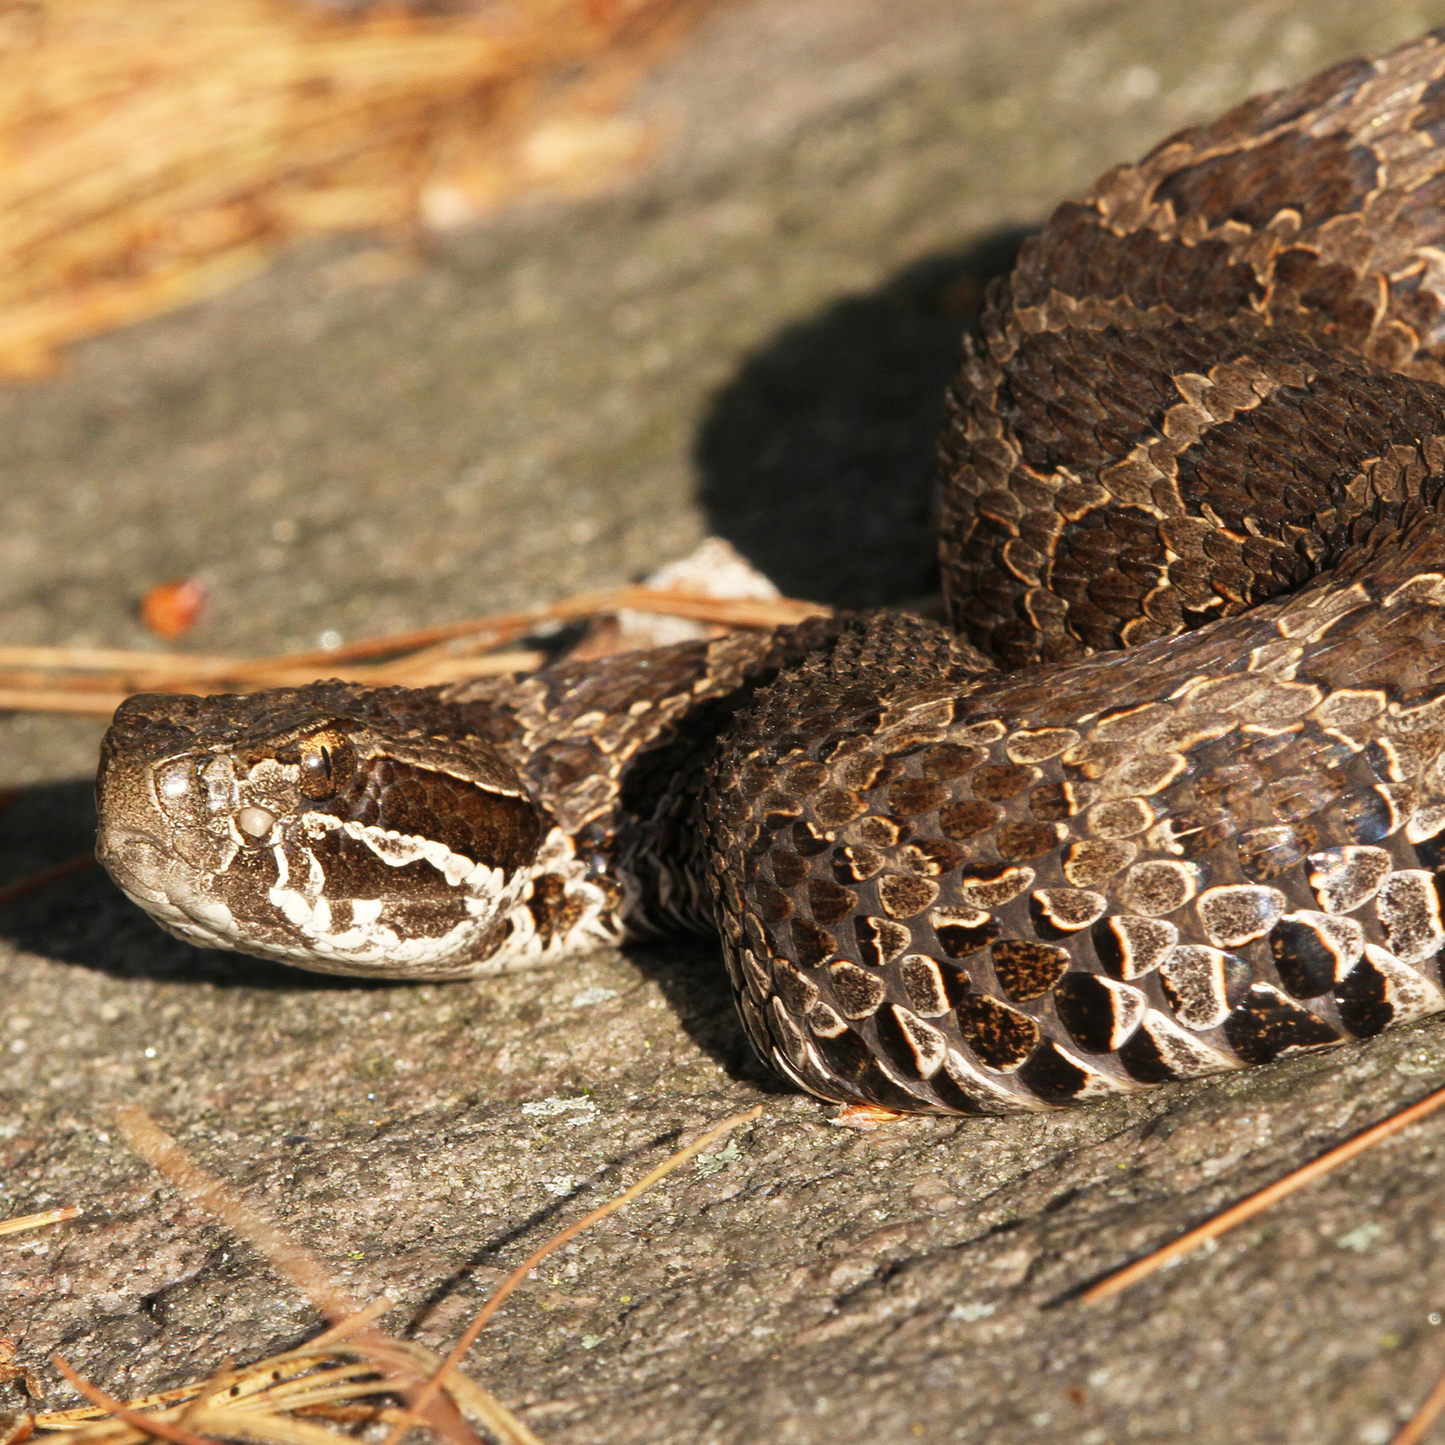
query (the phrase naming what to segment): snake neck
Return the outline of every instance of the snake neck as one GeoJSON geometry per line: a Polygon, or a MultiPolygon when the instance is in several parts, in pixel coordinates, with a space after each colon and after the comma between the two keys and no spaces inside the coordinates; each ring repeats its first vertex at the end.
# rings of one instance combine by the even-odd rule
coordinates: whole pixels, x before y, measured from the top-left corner
{"type": "Polygon", "coordinates": [[[538,810],[544,836],[525,897],[500,929],[489,964],[495,969],[522,966],[539,956],[576,952],[603,943],[712,931],[714,913],[706,890],[697,809],[719,740],[737,715],[780,671],[813,653],[832,650],[840,625],[820,617],[773,633],[744,633],[550,668],[533,675],[487,679],[442,690],[441,699],[496,745],[519,771],[538,810]]]}
{"type": "Polygon", "coordinates": [[[612,942],[715,932],[715,906],[708,878],[703,798],[722,758],[744,756],[785,721],[776,715],[801,688],[821,706],[857,707],[864,696],[877,704],[886,692],[890,665],[915,688],[921,676],[965,682],[986,672],[990,664],[935,623],[905,616],[819,618],[768,633],[750,633],[552,668],[526,678],[492,679],[451,689],[444,696],[503,751],[525,780],[541,815],[544,837],[528,895],[509,919],[494,962],[497,967],[612,942]],[[774,686],[781,675],[791,680],[785,695],[774,686]]]}

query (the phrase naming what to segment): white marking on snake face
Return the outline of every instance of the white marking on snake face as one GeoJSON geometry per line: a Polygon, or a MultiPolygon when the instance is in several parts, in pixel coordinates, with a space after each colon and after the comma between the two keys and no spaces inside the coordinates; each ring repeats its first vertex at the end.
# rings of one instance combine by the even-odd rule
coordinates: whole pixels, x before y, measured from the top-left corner
{"type": "Polygon", "coordinates": [[[336,928],[331,901],[322,895],[326,882],[324,867],[311,847],[279,845],[272,850],[278,872],[277,882],[267,891],[271,903],[306,940],[314,953],[350,967],[384,966],[388,972],[419,972],[451,964],[515,901],[526,883],[525,873],[509,881],[506,870],[488,867],[452,852],[440,843],[311,814],[296,829],[300,839],[316,840],[337,829],[367,846],[372,853],[390,866],[401,867],[416,861],[428,861],[458,892],[464,915],[442,934],[406,934],[387,919],[384,899],[349,899],[351,917],[345,927],[336,928]],[[293,864],[306,859],[306,878],[292,878],[293,864]]]}
{"type": "MultiPolygon", "coordinates": [[[[364,844],[382,861],[390,866],[401,867],[417,861],[426,861],[439,871],[451,887],[464,884],[477,891],[487,891],[494,879],[499,884],[506,878],[503,870],[493,869],[454,852],[438,841],[347,821],[341,825],[342,832],[364,844]]],[[[496,897],[500,887],[490,895],[496,897]]]]}
{"type": "Polygon", "coordinates": [[[160,914],[171,931],[202,946],[215,946],[216,942],[238,936],[233,915],[226,904],[208,893],[196,889],[189,874],[172,874],[165,881],[164,902],[158,899],[150,905],[160,914]]]}
{"type": "Polygon", "coordinates": [[[503,910],[521,889],[526,876],[516,879],[508,891],[504,871],[469,866],[468,882],[481,885],[486,894],[480,897],[461,897],[465,915],[442,934],[406,935],[384,919],[387,904],[381,899],[350,899],[350,924],[334,932],[332,902],[320,894],[325,881],[322,867],[310,849],[292,849],[307,859],[308,877],[299,887],[289,886],[289,867],[285,849],[275,849],[280,879],[269,891],[270,900],[307,941],[314,955],[335,961],[342,971],[371,971],[400,974],[453,970],[460,973],[482,970],[482,963],[468,968],[465,954],[503,910]]]}
{"type": "Polygon", "coordinates": [[[309,932],[307,926],[311,921],[313,910],[311,903],[300,894],[292,890],[273,887],[269,892],[269,900],[293,926],[309,932]]]}
{"type": "Polygon", "coordinates": [[[351,929],[331,935],[307,933],[315,953],[344,963],[349,970],[357,965],[381,965],[387,973],[417,973],[453,963],[459,974],[472,971],[463,963],[456,966],[456,959],[478,935],[477,923],[468,917],[442,935],[405,937],[385,925],[375,925],[368,929],[351,929]]]}
{"type": "Polygon", "coordinates": [[[197,895],[187,899],[187,910],[191,917],[219,933],[224,933],[234,926],[233,916],[228,906],[213,898],[197,895]]]}
{"type": "Polygon", "coordinates": [[[307,848],[294,849],[278,843],[271,851],[277,870],[277,882],[268,889],[268,899],[291,925],[307,933],[312,924],[315,906],[324,883],[324,876],[313,853],[307,848]],[[307,879],[294,882],[291,877],[291,860],[296,854],[307,861],[307,879]]]}

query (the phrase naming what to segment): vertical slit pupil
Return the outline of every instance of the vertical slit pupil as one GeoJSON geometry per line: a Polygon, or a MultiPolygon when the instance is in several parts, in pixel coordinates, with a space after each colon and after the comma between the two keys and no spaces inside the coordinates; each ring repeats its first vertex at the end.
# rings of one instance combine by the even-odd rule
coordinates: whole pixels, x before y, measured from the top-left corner
{"type": "Polygon", "coordinates": [[[332,738],[314,738],[307,744],[302,744],[301,757],[302,789],[307,795],[316,798],[331,797],[347,783],[355,766],[348,743],[332,738]]]}

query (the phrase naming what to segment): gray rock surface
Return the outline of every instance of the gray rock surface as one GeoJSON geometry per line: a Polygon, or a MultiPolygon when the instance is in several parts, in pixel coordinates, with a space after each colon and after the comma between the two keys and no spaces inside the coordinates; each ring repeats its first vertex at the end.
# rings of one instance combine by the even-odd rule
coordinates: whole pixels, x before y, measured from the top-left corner
{"type": "MultiPolygon", "coordinates": [[[[92,871],[0,912],[0,1217],[74,1202],[82,1221],[0,1241],[0,1331],[67,1402],[46,1361],[56,1347],[112,1392],[141,1392],[296,1341],[315,1325],[301,1298],[127,1151],[113,1120],[117,1104],[137,1101],[333,1268],[352,1293],[401,1299],[390,1326],[444,1345],[509,1267],[550,1232],[639,1176],[693,1129],[759,1099],[768,1107],[722,1156],[682,1172],[547,1263],[479,1341],[468,1366],[550,1442],[1301,1441],[1383,1445],[1445,1366],[1439,1125],[1422,1125],[1107,1306],[1080,1307],[1076,1289],[1428,1090],[1445,1074],[1445,1033],[1429,1025],[1357,1049],[1041,1119],[909,1122],[866,1134],[830,1125],[827,1108],[783,1090],[749,1059],[708,946],[604,954],[510,978],[444,987],[358,986],[190,949],[161,935],[92,871]]],[[[215,593],[196,648],[267,650],[455,618],[629,578],[721,532],[791,592],[836,601],[896,601],[927,591],[932,431],[964,316],[1019,231],[1107,165],[1250,92],[1445,20],[1445,3],[1025,0],[1008,8],[943,0],[772,0],[720,12],[638,99],[666,137],[654,166],[624,189],[584,203],[536,203],[405,265],[365,242],[313,248],[225,298],[82,346],[65,377],[0,395],[0,596],[9,640],[141,644],[131,609],[152,582],[199,572],[215,593]]],[[[0,721],[0,779],[33,784],[0,823],[0,881],[87,846],[95,725],[49,717],[0,721]]]]}

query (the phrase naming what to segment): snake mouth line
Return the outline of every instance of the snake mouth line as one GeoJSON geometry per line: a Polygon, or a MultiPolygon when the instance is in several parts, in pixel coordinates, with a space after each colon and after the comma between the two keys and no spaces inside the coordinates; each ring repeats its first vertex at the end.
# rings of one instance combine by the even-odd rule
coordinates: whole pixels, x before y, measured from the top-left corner
{"type": "Polygon", "coordinates": [[[196,869],[148,832],[111,827],[101,832],[96,856],[120,888],[170,932],[195,946],[240,951],[315,971],[379,978],[444,980],[471,976],[478,972],[478,935],[495,929],[498,910],[493,902],[464,898],[458,911],[430,931],[407,938],[382,899],[327,900],[274,884],[264,896],[271,909],[263,909],[258,895],[240,912],[227,906],[204,871],[196,869]]]}
{"type": "Polygon", "coordinates": [[[142,831],[103,826],[97,840],[96,857],[120,888],[170,932],[197,946],[216,948],[238,947],[234,919],[226,905],[203,891],[189,868],[157,838],[142,831]]]}
{"type": "Polygon", "coordinates": [[[125,893],[144,905],[166,901],[165,891],[154,880],[162,877],[172,857],[160,840],[149,834],[122,828],[102,826],[97,837],[96,858],[125,893]]]}

